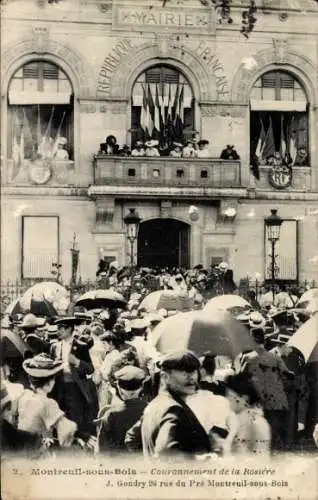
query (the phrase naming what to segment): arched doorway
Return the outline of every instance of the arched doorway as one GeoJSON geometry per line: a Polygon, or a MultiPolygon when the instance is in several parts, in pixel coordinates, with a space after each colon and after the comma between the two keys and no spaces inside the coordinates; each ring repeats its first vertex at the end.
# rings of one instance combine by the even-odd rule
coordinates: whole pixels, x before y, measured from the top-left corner
{"type": "Polygon", "coordinates": [[[173,219],[151,219],[153,220],[141,222],[138,237],[138,266],[143,267],[184,267],[189,268],[190,264],[190,253],[189,249],[190,241],[190,226],[183,222],[173,219]]]}

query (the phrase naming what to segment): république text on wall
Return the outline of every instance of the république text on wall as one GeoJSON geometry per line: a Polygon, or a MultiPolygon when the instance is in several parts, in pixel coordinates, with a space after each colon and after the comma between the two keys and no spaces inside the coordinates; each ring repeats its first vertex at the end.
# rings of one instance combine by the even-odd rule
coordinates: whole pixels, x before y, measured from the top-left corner
{"type": "Polygon", "coordinates": [[[111,81],[113,73],[117,68],[122,58],[123,57],[132,50],[133,46],[131,40],[124,38],[119,41],[112,49],[104,61],[99,74],[99,78],[97,84],[97,91],[108,94],[110,93],[111,85],[111,81]]]}
{"type": "Polygon", "coordinates": [[[196,48],[195,52],[199,57],[206,68],[206,69],[214,74],[217,91],[218,98],[222,99],[224,100],[229,94],[229,89],[228,82],[223,65],[222,64],[212,48],[208,46],[203,42],[200,42],[196,48]]]}

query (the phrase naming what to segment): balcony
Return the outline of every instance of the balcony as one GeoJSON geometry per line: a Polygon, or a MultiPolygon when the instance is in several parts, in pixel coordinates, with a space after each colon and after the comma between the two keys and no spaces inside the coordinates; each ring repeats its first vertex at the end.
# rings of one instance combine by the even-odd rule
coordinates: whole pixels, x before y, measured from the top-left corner
{"type": "Polygon", "coordinates": [[[242,188],[241,175],[241,165],[239,161],[226,161],[214,158],[208,159],[195,159],[162,157],[158,158],[146,157],[124,157],[114,156],[98,155],[94,157],[94,184],[97,186],[115,186],[162,187],[220,188],[242,188]]]}

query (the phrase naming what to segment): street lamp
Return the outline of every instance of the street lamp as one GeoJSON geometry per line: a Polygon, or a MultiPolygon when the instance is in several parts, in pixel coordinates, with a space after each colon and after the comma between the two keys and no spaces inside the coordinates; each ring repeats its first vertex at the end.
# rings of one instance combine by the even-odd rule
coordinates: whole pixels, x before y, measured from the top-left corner
{"type": "Polygon", "coordinates": [[[134,265],[134,244],[137,239],[139,227],[141,220],[139,216],[138,212],[136,212],[135,208],[130,208],[128,213],[123,219],[126,226],[127,238],[130,244],[130,259],[131,275],[134,265]]]}
{"type": "Polygon", "coordinates": [[[271,244],[271,252],[270,256],[271,260],[270,268],[271,272],[271,284],[273,299],[274,301],[275,287],[275,281],[276,275],[279,269],[276,262],[275,248],[276,244],[280,237],[280,231],[283,220],[277,215],[277,209],[271,209],[271,215],[265,218],[265,224],[267,228],[267,234],[268,240],[271,244]]]}

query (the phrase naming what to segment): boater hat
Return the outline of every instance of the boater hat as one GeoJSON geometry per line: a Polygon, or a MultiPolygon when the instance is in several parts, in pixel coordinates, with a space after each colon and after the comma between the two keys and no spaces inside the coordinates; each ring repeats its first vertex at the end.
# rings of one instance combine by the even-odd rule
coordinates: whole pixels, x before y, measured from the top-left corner
{"type": "Polygon", "coordinates": [[[203,145],[208,145],[209,143],[209,141],[204,139],[197,142],[198,146],[203,145]]]}
{"type": "Polygon", "coordinates": [[[54,360],[47,355],[43,353],[37,355],[32,358],[28,359],[23,362],[23,368],[26,373],[31,376],[35,378],[45,378],[53,376],[63,370],[63,365],[62,361],[54,360]]]}
{"type": "Polygon", "coordinates": [[[71,316],[72,317],[67,317],[61,318],[55,321],[55,326],[56,324],[59,328],[60,326],[67,327],[81,324],[83,322],[83,318],[79,317],[71,316]]]}

